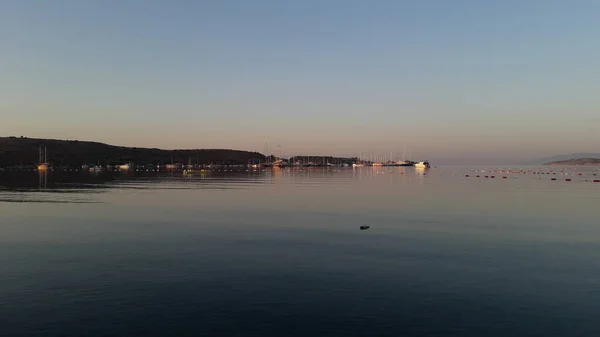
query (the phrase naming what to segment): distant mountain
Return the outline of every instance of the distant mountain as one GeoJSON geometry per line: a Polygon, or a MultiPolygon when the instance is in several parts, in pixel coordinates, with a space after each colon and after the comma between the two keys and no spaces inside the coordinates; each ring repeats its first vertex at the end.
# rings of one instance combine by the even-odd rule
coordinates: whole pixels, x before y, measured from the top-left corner
{"type": "Polygon", "coordinates": [[[109,164],[113,165],[131,162],[138,164],[165,164],[173,162],[187,164],[191,161],[194,164],[247,164],[253,161],[265,161],[265,156],[257,152],[225,149],[187,149],[169,150],[150,148],[126,147],[109,145],[97,142],[70,140],[41,139],[8,137],[0,137],[0,166],[23,165],[37,165],[39,161],[39,147],[47,147],[48,162],[58,165],[78,165],[99,163],[103,165],[109,164]]]}
{"type": "Polygon", "coordinates": [[[582,158],[565,160],[548,162],[549,163],[545,163],[545,165],[600,165],[600,155],[599,158],[582,158]]]}
{"type": "Polygon", "coordinates": [[[569,160],[585,158],[600,158],[600,153],[574,153],[572,154],[568,154],[558,155],[550,157],[542,158],[529,163],[533,165],[541,165],[549,163],[569,160]]]}

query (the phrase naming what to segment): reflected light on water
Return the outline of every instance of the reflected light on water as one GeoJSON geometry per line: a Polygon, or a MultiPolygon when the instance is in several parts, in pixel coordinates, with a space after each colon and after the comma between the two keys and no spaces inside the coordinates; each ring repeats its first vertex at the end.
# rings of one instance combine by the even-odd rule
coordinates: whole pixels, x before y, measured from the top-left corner
{"type": "Polygon", "coordinates": [[[564,169],[571,181],[553,181],[548,167],[509,168],[447,167],[420,169],[409,167],[367,167],[359,168],[306,168],[227,172],[196,175],[126,172],[91,174],[87,172],[0,173],[0,300],[1,334],[12,336],[198,335],[223,336],[313,336],[330,334],[344,336],[465,336],[596,336],[600,298],[597,273],[600,268],[600,228],[597,223],[600,184],[593,182],[595,168],[564,169]]]}

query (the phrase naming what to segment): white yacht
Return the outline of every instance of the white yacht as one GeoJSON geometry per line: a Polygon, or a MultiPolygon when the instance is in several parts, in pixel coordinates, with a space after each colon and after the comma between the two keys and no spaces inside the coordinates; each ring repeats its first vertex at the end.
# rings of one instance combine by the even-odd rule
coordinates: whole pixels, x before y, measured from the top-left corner
{"type": "Polygon", "coordinates": [[[429,165],[428,161],[421,161],[416,163],[413,165],[417,168],[430,168],[430,163],[429,165]]]}

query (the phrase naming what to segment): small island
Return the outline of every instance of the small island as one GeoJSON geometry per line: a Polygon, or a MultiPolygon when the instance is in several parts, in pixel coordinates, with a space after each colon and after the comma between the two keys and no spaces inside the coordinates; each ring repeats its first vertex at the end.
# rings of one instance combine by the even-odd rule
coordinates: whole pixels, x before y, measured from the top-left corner
{"type": "Polygon", "coordinates": [[[592,166],[596,165],[600,166],[600,158],[578,158],[574,159],[564,160],[558,161],[554,161],[546,163],[545,165],[561,165],[582,166],[592,166]]]}

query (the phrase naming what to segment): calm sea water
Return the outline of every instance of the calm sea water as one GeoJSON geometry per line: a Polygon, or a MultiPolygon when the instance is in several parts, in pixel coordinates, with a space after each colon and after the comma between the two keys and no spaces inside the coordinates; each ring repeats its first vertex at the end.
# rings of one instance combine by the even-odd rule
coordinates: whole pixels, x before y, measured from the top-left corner
{"type": "Polygon", "coordinates": [[[255,172],[225,172],[190,178],[177,174],[123,174],[94,176],[80,173],[0,173],[0,336],[600,336],[600,182],[600,171],[590,168],[523,168],[527,173],[475,172],[483,167],[441,167],[422,172],[413,168],[314,169],[255,172]],[[361,232],[359,226],[367,224],[372,228],[361,232]]]}

